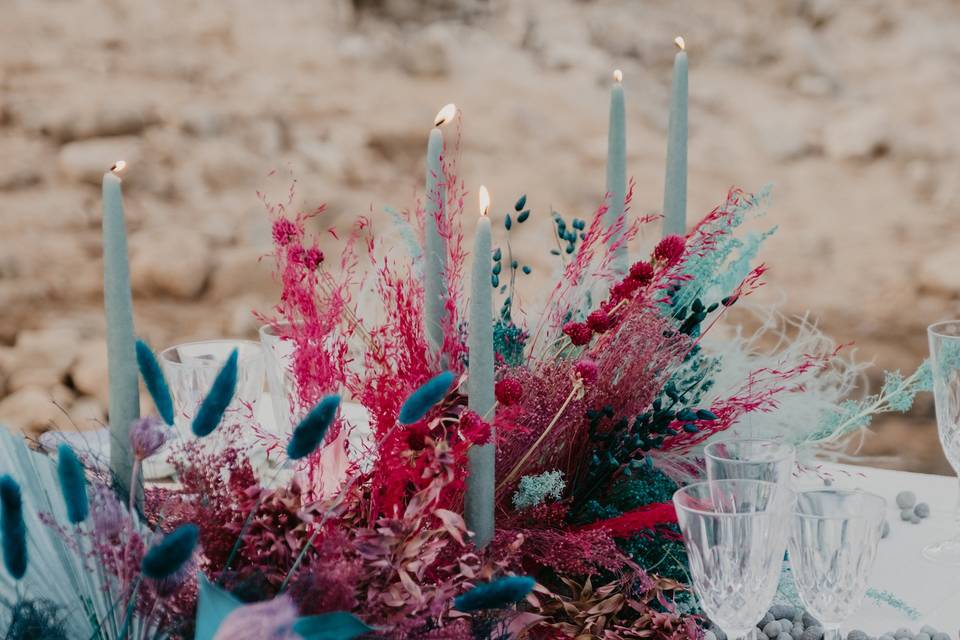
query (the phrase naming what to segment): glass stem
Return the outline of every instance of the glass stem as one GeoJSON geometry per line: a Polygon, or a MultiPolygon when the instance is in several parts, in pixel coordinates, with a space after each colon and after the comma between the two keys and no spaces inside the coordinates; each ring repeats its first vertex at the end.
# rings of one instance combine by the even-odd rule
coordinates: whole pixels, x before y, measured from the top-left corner
{"type": "Polygon", "coordinates": [[[824,633],[822,640],[843,640],[843,636],[840,630],[839,626],[834,626],[825,628],[824,633]]]}

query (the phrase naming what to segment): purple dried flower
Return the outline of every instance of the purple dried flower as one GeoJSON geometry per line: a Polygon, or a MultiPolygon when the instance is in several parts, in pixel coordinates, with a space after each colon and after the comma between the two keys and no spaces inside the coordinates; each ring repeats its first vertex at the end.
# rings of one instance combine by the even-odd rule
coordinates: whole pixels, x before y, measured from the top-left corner
{"type": "Polygon", "coordinates": [[[90,503],[90,512],[93,523],[98,536],[106,540],[112,540],[118,537],[124,528],[126,519],[125,512],[119,501],[111,490],[103,485],[93,484],[89,493],[90,503]]]}
{"type": "Polygon", "coordinates": [[[285,594],[271,600],[244,606],[233,611],[219,627],[213,640],[293,640],[301,637],[292,630],[298,613],[290,596],[285,594]]]}
{"type": "Polygon", "coordinates": [[[159,419],[154,416],[148,416],[134,421],[129,432],[130,440],[134,456],[141,461],[157,453],[164,445],[170,432],[169,428],[159,419]]]}

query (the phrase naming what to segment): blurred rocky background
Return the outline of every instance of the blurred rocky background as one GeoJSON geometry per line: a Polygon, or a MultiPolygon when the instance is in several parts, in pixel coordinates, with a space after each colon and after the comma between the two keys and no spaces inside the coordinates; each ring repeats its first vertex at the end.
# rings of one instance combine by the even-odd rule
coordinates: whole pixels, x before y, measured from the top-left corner
{"type": "MultiPolygon", "coordinates": [[[[257,260],[270,247],[259,189],[279,200],[296,177],[296,205],[305,209],[328,203],[324,225],[346,225],[358,214],[372,215],[376,228],[390,232],[383,206],[412,207],[422,186],[426,134],[440,105],[455,101],[463,112],[461,173],[471,191],[485,182],[502,212],[523,192],[536,212],[513,240],[532,265],[545,265],[550,210],[585,217],[597,207],[603,191],[610,70],[622,68],[628,93],[629,170],[636,180],[634,212],[660,209],[673,37],[684,34],[690,53],[690,217],[709,211],[733,184],[752,191],[772,182],[774,195],[767,223],[780,225],[764,256],[771,269],[765,295],[793,313],[809,312],[841,342],[855,342],[858,356],[885,368],[913,369],[925,355],[925,325],[960,313],[960,157],[960,5],[954,0],[712,0],[283,0],[278,2],[177,0],[149,3],[126,0],[0,0],[0,422],[33,434],[51,428],[92,427],[106,418],[106,367],[102,310],[99,175],[121,157],[132,167],[125,181],[137,328],[156,348],[189,339],[256,335],[252,309],[267,310],[277,294],[268,265],[257,260]]],[[[861,450],[888,466],[945,473],[928,396],[910,416],[879,423],[861,450]]]]}

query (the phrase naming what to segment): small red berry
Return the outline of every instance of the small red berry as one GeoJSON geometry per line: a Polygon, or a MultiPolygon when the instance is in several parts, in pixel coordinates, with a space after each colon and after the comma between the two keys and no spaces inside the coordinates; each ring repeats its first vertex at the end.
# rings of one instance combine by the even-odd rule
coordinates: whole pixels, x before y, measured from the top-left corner
{"type": "Polygon", "coordinates": [[[495,396],[497,400],[501,405],[508,406],[516,403],[522,398],[523,392],[523,386],[519,381],[513,378],[503,378],[495,384],[495,396]]]}
{"type": "Polygon", "coordinates": [[[566,334],[574,345],[579,346],[588,344],[592,338],[593,331],[584,323],[576,322],[569,322],[563,326],[563,333],[566,334]]]}
{"type": "Polygon", "coordinates": [[[611,326],[612,322],[607,312],[601,308],[590,313],[587,319],[587,324],[591,330],[597,333],[602,333],[608,330],[611,326]]]}
{"type": "Polygon", "coordinates": [[[670,235],[663,238],[657,245],[654,251],[654,258],[658,261],[662,261],[669,265],[673,264],[680,260],[685,250],[685,240],[682,236],[676,235],[670,235]]]}
{"type": "Polygon", "coordinates": [[[644,284],[652,279],[654,272],[652,265],[648,262],[644,261],[639,261],[632,265],[629,272],[630,278],[644,284]]]}
{"type": "Polygon", "coordinates": [[[597,380],[598,374],[598,367],[595,361],[584,358],[575,363],[574,367],[574,371],[577,377],[582,380],[585,384],[592,384],[597,380]]]}

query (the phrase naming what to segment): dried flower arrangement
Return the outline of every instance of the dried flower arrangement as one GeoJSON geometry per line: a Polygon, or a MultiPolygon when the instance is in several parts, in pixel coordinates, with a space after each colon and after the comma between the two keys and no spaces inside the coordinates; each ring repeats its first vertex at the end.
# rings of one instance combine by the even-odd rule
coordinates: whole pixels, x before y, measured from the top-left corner
{"type": "MultiPolygon", "coordinates": [[[[685,236],[664,236],[649,257],[618,273],[611,258],[653,218],[605,226],[605,203],[590,220],[553,218],[558,277],[542,309],[522,309],[515,280],[531,272],[509,244],[509,231],[532,215],[523,196],[503,218],[507,248],[492,251],[490,284],[502,301],[493,329],[496,356],[495,411],[484,416],[468,409],[468,327],[464,310],[462,219],[465,189],[453,161],[446,160],[440,206],[392,215],[400,236],[415,239],[405,254],[380,248],[369,218],[359,218],[345,234],[339,263],[332,269],[307,227],[324,210],[290,215],[289,204],[269,205],[281,301],[264,317],[294,346],[295,406],[308,411],[287,441],[261,434],[260,446],[282,454],[284,474],[258,474],[250,457],[249,422],[225,425],[224,414],[237,382],[237,356],[229,358],[192,422],[196,440],[175,447],[176,487],[146,487],[142,505],[117,499],[111,478],[84,469],[82,458],[63,445],[54,464],[9,434],[0,435],[0,533],[5,571],[0,572],[0,614],[9,638],[379,638],[700,639],[703,623],[686,584],[686,559],[670,498],[676,487],[699,473],[698,447],[751,414],[755,431],[811,447],[831,444],[865,426],[876,411],[907,409],[928,376],[924,367],[908,378],[891,373],[884,391],[859,403],[846,400],[860,369],[842,357],[834,344],[806,321],[774,350],[759,349],[755,336],[715,335],[727,311],[762,285],[765,267],[751,264],[767,234],[741,234],[743,221],[761,212],[765,198],[735,190],[685,236]],[[495,445],[495,534],[489,544],[477,547],[462,515],[472,446],[495,445]],[[446,285],[443,343],[432,349],[424,328],[423,258],[417,241],[430,214],[445,241],[446,285]],[[364,406],[372,418],[362,447],[337,478],[323,473],[322,456],[359,428],[340,414],[341,396],[364,406]],[[353,296],[362,289],[375,291],[378,309],[360,314],[353,296]],[[808,418],[799,429],[794,409],[808,418]]],[[[137,343],[138,368],[162,418],[144,417],[130,429],[134,488],[142,461],[158,452],[172,434],[173,408],[168,388],[149,346],[137,343]]]]}

